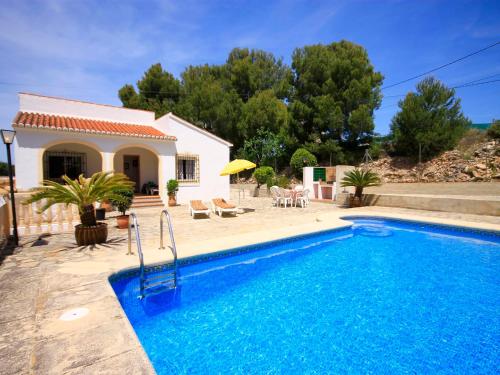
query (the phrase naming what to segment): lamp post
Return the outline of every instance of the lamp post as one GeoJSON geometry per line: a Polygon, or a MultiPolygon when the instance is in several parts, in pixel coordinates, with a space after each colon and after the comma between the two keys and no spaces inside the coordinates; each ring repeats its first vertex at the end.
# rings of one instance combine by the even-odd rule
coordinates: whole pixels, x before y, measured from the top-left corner
{"type": "Polygon", "coordinates": [[[11,200],[12,214],[13,236],[14,238],[15,246],[18,246],[19,241],[17,227],[17,221],[15,205],[14,185],[13,180],[12,162],[11,159],[10,147],[14,140],[16,132],[13,130],[9,130],[3,129],[0,130],[3,142],[6,145],[7,153],[8,168],[10,189],[11,200]]]}

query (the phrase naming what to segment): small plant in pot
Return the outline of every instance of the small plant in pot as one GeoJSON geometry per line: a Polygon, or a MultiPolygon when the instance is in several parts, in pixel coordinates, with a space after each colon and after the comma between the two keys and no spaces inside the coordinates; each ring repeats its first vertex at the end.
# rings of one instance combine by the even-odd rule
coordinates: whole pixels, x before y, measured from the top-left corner
{"type": "Polygon", "coordinates": [[[169,199],[168,201],[168,205],[170,206],[174,206],[177,204],[176,199],[176,193],[178,190],[178,185],[179,185],[177,180],[172,179],[167,182],[167,186],[166,186],[169,199]]]}
{"type": "Polygon", "coordinates": [[[346,172],[344,177],[341,182],[341,187],[347,187],[351,186],[355,188],[355,194],[350,196],[350,207],[358,207],[362,206],[363,189],[366,187],[380,185],[381,181],[377,173],[367,170],[356,168],[356,169],[346,172]]]}
{"type": "Polygon", "coordinates": [[[78,208],[81,224],[75,225],[75,238],[78,246],[84,246],[106,242],[108,232],[106,223],[98,223],[96,219],[94,203],[98,201],[109,200],[116,200],[121,201],[123,198],[116,193],[117,190],[130,188],[134,185],[124,174],[107,172],[97,172],[89,178],[85,178],[82,174],[75,181],[65,175],[61,177],[66,184],[63,184],[48,180],[44,180],[44,186],[32,195],[25,203],[28,204],[44,200],[40,212],[43,212],[55,204],[76,205],[78,208]]]}
{"type": "Polygon", "coordinates": [[[117,216],[117,224],[118,228],[123,229],[128,228],[129,224],[129,215],[126,214],[126,211],[131,207],[133,199],[134,193],[132,189],[118,189],[115,193],[122,198],[118,200],[113,200],[111,201],[113,205],[121,214],[120,216],[117,216]]]}

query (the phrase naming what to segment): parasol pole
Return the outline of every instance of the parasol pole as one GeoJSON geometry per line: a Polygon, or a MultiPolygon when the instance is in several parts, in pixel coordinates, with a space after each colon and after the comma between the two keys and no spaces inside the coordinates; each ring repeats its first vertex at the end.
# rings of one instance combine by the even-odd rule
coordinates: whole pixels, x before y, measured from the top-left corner
{"type": "Polygon", "coordinates": [[[241,187],[239,179],[239,172],[237,172],[237,179],[239,191],[238,202],[238,206],[240,206],[241,191],[241,187]]]}

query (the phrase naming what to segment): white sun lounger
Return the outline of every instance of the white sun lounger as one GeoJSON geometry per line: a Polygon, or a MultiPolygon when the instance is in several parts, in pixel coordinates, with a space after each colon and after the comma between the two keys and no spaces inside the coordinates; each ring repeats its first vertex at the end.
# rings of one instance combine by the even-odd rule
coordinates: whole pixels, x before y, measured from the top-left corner
{"type": "Polygon", "coordinates": [[[189,203],[189,211],[191,216],[193,217],[197,214],[204,214],[208,216],[210,216],[210,209],[207,207],[205,205],[201,200],[191,200],[189,203]]]}
{"type": "Polygon", "coordinates": [[[212,209],[214,213],[219,215],[220,217],[224,213],[232,213],[237,214],[238,208],[234,205],[230,204],[227,202],[222,198],[214,198],[216,199],[212,199],[211,203],[212,205],[212,209]]]}

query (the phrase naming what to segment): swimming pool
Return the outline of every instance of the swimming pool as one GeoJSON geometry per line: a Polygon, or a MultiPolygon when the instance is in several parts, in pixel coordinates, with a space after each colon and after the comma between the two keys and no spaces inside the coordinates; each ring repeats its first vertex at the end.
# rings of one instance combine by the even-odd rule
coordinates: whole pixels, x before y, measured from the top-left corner
{"type": "Polygon", "coordinates": [[[294,238],[242,249],[235,255],[203,261],[196,260],[180,266],[180,285],[176,292],[138,300],[138,276],[122,274],[112,277],[111,282],[120,302],[158,374],[273,373],[498,373],[500,369],[500,240],[499,234],[386,219],[352,218],[353,227],[294,238]]]}

